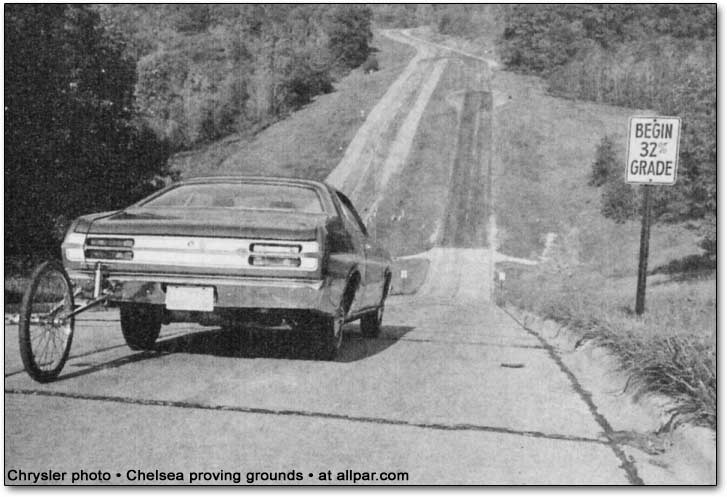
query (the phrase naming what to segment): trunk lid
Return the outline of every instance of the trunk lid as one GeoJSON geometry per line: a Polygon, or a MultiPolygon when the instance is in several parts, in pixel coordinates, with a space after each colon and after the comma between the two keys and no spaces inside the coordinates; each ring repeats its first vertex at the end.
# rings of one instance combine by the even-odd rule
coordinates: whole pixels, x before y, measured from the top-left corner
{"type": "Polygon", "coordinates": [[[314,214],[261,210],[211,209],[206,208],[190,209],[150,209],[136,208],[126,210],[95,221],[91,225],[87,234],[174,236],[236,238],[301,241],[316,240],[316,228],[325,222],[325,214],[314,214]]]}

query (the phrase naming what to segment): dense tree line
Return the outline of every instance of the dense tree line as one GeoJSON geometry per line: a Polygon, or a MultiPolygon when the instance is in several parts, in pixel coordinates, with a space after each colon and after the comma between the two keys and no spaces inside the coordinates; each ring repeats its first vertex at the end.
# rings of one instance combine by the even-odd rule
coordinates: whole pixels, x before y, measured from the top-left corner
{"type": "Polygon", "coordinates": [[[317,95],[332,91],[335,79],[367,59],[371,37],[371,11],[366,7],[355,5],[248,4],[230,5],[176,4],[172,5],[108,5],[96,6],[106,24],[123,38],[130,50],[138,60],[137,109],[160,136],[169,140],[175,148],[187,148],[234,132],[255,130],[310,102],[317,95]]]}
{"type": "Polygon", "coordinates": [[[238,131],[254,131],[311,101],[314,96],[332,90],[333,80],[366,60],[372,35],[370,9],[355,5],[207,5],[203,4],[91,5],[30,4],[5,6],[5,258],[54,254],[69,220],[80,214],[122,207],[159,187],[169,176],[167,160],[170,153],[238,131]]]}
{"type": "Polygon", "coordinates": [[[495,30],[496,21],[499,14],[499,8],[495,5],[471,4],[377,4],[372,6],[374,19],[379,26],[394,28],[409,28],[429,26],[439,33],[464,38],[476,38],[482,36],[490,36],[495,30]]]}
{"type": "MultiPolygon", "coordinates": [[[[716,246],[716,10],[713,5],[679,4],[600,5],[512,5],[503,9],[502,16],[504,27],[499,43],[500,54],[509,68],[539,74],[547,78],[551,92],[581,99],[656,111],[661,114],[681,116],[682,120],[678,183],[675,187],[655,189],[655,212],[661,221],[701,220],[705,248],[712,251],[716,246]]],[[[623,185],[623,154],[615,154],[613,139],[606,137],[597,151],[592,180],[595,186],[601,186],[603,214],[618,221],[629,219],[635,215],[636,190],[623,185]],[[613,171],[604,175],[604,164],[613,171]]]]}
{"type": "Polygon", "coordinates": [[[97,14],[83,6],[24,4],[5,5],[5,107],[4,111],[5,165],[5,257],[54,253],[69,219],[83,212],[119,207],[157,187],[165,171],[167,152],[164,143],[133,116],[135,69],[134,62],[124,55],[122,46],[106,34],[97,14]]]}

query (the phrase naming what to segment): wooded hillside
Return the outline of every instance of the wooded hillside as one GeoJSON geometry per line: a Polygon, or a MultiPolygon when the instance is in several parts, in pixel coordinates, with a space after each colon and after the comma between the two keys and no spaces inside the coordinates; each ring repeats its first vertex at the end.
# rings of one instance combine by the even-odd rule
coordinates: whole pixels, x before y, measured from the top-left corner
{"type": "Polygon", "coordinates": [[[171,5],[100,5],[96,6],[106,26],[124,39],[128,51],[137,61],[136,105],[141,116],[176,149],[186,148],[221,137],[232,132],[254,130],[308,103],[316,95],[332,91],[332,85],[337,76],[362,63],[368,55],[371,36],[371,12],[365,7],[357,6],[253,4],[230,5],[179,4],[171,5]]]}
{"type": "MultiPolygon", "coordinates": [[[[713,253],[716,249],[716,9],[714,5],[681,4],[617,5],[595,5],[511,5],[503,8],[500,14],[503,29],[499,42],[500,55],[508,68],[541,75],[546,78],[551,92],[562,96],[654,111],[660,114],[682,117],[679,171],[676,187],[655,189],[657,218],[663,221],[699,220],[704,241],[703,247],[713,253]]],[[[636,214],[637,190],[623,184],[623,153],[611,137],[604,137],[594,166],[605,181],[593,183],[601,187],[603,214],[620,222],[636,214]]]]}

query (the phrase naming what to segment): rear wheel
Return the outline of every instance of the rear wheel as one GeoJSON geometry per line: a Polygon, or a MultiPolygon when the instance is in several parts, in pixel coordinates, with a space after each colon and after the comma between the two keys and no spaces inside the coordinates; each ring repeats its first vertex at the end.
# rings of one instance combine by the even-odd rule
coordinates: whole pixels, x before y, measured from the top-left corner
{"type": "Polygon", "coordinates": [[[152,350],[161,330],[163,309],[159,306],[144,304],[130,304],[126,303],[121,305],[120,310],[120,316],[122,332],[127,345],[133,350],[152,350]]]}
{"type": "Polygon", "coordinates": [[[340,307],[336,312],[334,316],[328,316],[319,318],[317,323],[318,347],[318,357],[323,360],[334,360],[341,348],[343,337],[344,311],[340,307]]]}
{"type": "Polygon", "coordinates": [[[384,310],[383,301],[380,306],[374,311],[368,313],[362,316],[360,322],[361,333],[365,337],[370,338],[374,338],[380,335],[382,328],[382,322],[384,310]]]}
{"type": "Polygon", "coordinates": [[[74,317],[64,317],[74,310],[74,302],[70,281],[61,263],[49,261],[38,266],[31,278],[31,283],[24,295],[21,306],[19,324],[19,345],[22,362],[29,376],[40,383],[54,380],[62,369],[68,357],[72,341],[74,326],[74,317]]]}
{"type": "Polygon", "coordinates": [[[382,330],[382,323],[385,305],[385,301],[388,294],[390,282],[390,274],[387,273],[385,280],[384,287],[380,304],[377,309],[362,316],[360,323],[361,332],[364,337],[371,338],[375,338],[379,336],[382,330]]]}

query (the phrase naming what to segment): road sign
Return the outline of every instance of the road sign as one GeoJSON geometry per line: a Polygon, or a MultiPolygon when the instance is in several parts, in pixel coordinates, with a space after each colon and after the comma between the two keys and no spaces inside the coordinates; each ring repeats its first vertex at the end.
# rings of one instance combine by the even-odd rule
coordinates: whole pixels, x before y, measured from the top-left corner
{"type": "Polygon", "coordinates": [[[632,116],[629,122],[629,137],[626,170],[626,182],[631,184],[674,185],[676,181],[681,121],[679,117],[666,117],[662,116],[650,117],[632,116]]]}
{"type": "Polygon", "coordinates": [[[674,185],[676,181],[681,121],[680,117],[651,116],[653,117],[631,116],[629,123],[629,137],[626,170],[626,183],[643,185],[642,217],[635,311],[640,316],[644,311],[651,217],[650,197],[652,185],[674,185]]]}

